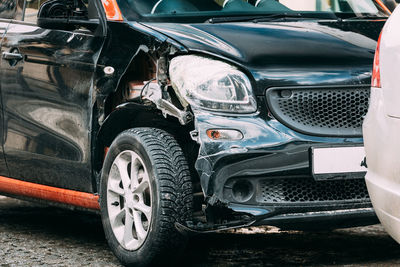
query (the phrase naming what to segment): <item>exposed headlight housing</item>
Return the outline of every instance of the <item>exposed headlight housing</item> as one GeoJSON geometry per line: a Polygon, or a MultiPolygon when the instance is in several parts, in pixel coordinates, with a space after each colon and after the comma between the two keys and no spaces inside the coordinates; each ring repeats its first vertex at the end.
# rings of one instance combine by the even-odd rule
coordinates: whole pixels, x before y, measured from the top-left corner
{"type": "Polygon", "coordinates": [[[221,112],[242,113],[254,113],[257,109],[256,102],[252,92],[250,81],[246,75],[235,67],[224,62],[200,56],[192,55],[184,55],[173,58],[170,63],[169,71],[171,83],[173,87],[178,93],[182,97],[193,107],[197,107],[209,110],[221,112]]]}

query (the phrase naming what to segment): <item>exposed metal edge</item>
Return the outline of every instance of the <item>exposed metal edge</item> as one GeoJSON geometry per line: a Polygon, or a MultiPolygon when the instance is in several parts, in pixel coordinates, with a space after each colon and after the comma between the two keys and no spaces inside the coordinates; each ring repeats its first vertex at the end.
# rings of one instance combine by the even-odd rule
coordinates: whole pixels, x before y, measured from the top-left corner
{"type": "Polygon", "coordinates": [[[238,222],[229,224],[211,226],[202,228],[193,226],[192,227],[179,223],[175,223],[175,228],[182,234],[188,235],[205,234],[214,233],[222,231],[230,230],[234,229],[241,228],[249,227],[256,223],[256,220],[249,220],[251,221],[242,222],[238,222]]]}

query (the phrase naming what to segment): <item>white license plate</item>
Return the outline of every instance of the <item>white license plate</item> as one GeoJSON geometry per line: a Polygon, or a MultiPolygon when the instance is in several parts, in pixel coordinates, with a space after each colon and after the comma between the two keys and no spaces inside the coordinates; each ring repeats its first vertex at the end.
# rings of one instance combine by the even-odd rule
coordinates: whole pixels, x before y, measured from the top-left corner
{"type": "Polygon", "coordinates": [[[350,173],[365,172],[368,170],[363,166],[361,166],[361,162],[365,159],[365,152],[364,147],[334,147],[332,148],[313,148],[313,172],[315,175],[326,174],[335,174],[350,173]]]}

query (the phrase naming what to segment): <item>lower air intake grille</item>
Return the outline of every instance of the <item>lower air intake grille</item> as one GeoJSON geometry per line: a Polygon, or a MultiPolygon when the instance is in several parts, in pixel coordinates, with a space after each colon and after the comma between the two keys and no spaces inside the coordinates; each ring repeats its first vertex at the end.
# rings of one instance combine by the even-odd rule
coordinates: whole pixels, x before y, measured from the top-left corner
{"type": "Polygon", "coordinates": [[[282,123],[295,130],[306,134],[326,136],[344,136],[349,137],[362,135],[361,130],[363,119],[367,112],[370,93],[369,86],[360,86],[356,87],[343,86],[339,87],[304,87],[282,88],[271,88],[267,90],[267,95],[268,106],[273,115],[282,123]]]}
{"type": "Polygon", "coordinates": [[[333,181],[316,181],[311,178],[302,178],[300,179],[295,178],[291,179],[268,179],[260,181],[260,192],[258,196],[258,201],[265,203],[284,203],[307,202],[347,201],[362,200],[369,199],[368,193],[364,179],[335,180],[333,181]]]}

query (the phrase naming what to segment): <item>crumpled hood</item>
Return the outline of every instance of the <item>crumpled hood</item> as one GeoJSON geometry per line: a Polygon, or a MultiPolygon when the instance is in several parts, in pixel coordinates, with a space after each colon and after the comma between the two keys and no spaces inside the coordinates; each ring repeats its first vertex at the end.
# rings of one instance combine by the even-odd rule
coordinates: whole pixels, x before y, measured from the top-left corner
{"type": "MultiPolygon", "coordinates": [[[[290,72],[297,76],[297,80],[303,69],[309,74],[315,67],[316,77],[325,71],[332,74],[333,69],[347,72],[346,77],[338,78],[343,75],[334,74],[336,83],[340,82],[348,84],[357,83],[369,83],[376,41],[385,21],[356,21],[350,22],[305,20],[296,22],[277,22],[261,23],[245,22],[210,24],[211,23],[193,24],[163,23],[143,23],[147,26],[181,43],[191,52],[197,52],[211,54],[219,57],[223,57],[240,65],[251,73],[260,87],[271,85],[273,81],[282,80],[287,81],[287,85],[293,85],[296,79],[288,76],[290,72]],[[286,75],[267,77],[275,72],[282,73],[282,69],[286,71],[286,75]],[[360,74],[364,75],[350,82],[345,80],[352,79],[360,74]]],[[[300,78],[308,81],[307,85],[313,84],[307,77],[300,78]]],[[[333,83],[325,81],[321,83],[333,83]]]]}

